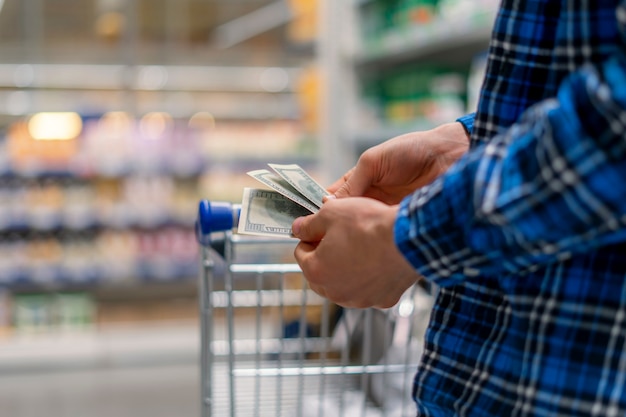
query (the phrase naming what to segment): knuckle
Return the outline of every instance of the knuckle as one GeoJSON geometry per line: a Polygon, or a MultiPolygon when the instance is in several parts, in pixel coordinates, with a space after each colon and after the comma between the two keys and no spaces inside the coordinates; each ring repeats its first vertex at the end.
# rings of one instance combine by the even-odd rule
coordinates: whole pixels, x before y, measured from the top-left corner
{"type": "Polygon", "coordinates": [[[321,286],[324,282],[322,273],[319,267],[314,262],[308,262],[304,261],[301,266],[305,277],[309,283],[315,286],[321,286]]]}
{"type": "Polygon", "coordinates": [[[352,307],[350,297],[348,296],[344,293],[336,292],[332,292],[334,293],[328,293],[327,296],[331,301],[341,306],[348,307],[352,307]]]}
{"type": "Polygon", "coordinates": [[[342,190],[342,195],[348,196],[352,195],[352,187],[350,182],[347,182],[343,185],[342,190]]]}

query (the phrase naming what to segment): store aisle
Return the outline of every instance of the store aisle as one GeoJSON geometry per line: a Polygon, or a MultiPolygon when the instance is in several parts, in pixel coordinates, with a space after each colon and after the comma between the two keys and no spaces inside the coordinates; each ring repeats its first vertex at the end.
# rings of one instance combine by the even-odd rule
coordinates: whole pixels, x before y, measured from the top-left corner
{"type": "Polygon", "coordinates": [[[143,367],[108,368],[63,372],[0,375],[0,408],[2,416],[13,417],[109,417],[194,417],[200,415],[199,370],[197,363],[143,367]]]}

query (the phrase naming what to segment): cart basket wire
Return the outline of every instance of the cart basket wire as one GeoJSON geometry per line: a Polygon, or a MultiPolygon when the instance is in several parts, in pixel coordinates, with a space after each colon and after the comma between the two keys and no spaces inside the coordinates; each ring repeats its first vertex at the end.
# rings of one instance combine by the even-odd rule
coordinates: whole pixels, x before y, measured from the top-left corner
{"type": "Polygon", "coordinates": [[[242,416],[353,417],[414,416],[416,412],[410,395],[413,378],[421,352],[424,332],[432,304],[432,297],[418,283],[407,291],[397,305],[389,309],[346,309],[335,305],[311,291],[293,257],[295,239],[260,238],[232,233],[239,220],[240,206],[229,203],[202,200],[199,205],[196,232],[201,251],[199,294],[201,318],[201,408],[203,417],[242,416]]]}

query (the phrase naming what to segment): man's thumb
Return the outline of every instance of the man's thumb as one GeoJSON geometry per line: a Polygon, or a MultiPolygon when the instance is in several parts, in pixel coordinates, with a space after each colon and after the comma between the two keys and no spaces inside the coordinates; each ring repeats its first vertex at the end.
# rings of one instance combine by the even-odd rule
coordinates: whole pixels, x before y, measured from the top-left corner
{"type": "Polygon", "coordinates": [[[308,216],[300,217],[295,219],[292,225],[292,232],[293,236],[305,242],[319,242],[323,237],[326,231],[321,227],[321,224],[316,215],[310,215],[308,216]]]}

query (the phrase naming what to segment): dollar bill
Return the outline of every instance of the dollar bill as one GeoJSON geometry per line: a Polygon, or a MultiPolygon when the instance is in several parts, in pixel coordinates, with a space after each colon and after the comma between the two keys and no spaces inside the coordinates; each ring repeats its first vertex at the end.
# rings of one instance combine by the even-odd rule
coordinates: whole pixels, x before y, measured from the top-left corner
{"type": "Polygon", "coordinates": [[[296,189],[293,187],[285,180],[281,177],[265,169],[250,171],[247,174],[262,183],[270,187],[284,196],[295,202],[301,206],[307,209],[312,213],[315,213],[320,209],[313,204],[296,189]]]}
{"type": "Polygon", "coordinates": [[[292,237],[292,232],[291,227],[294,220],[299,217],[311,214],[307,209],[303,207],[279,193],[275,191],[249,188],[245,188],[243,194],[242,205],[238,227],[238,233],[243,234],[276,237],[292,237]]]}
{"type": "Polygon", "coordinates": [[[315,205],[319,208],[321,208],[323,201],[323,197],[330,194],[297,164],[286,165],[268,164],[275,172],[315,205]]]}

